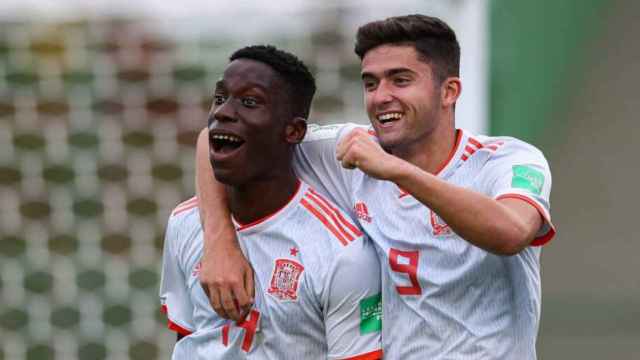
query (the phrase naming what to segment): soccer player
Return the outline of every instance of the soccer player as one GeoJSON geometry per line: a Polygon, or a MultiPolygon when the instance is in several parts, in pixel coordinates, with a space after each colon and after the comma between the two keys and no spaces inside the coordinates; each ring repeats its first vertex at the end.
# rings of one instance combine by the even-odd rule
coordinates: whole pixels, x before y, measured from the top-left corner
{"type": "MultiPolygon", "coordinates": [[[[549,216],[550,171],[543,154],[532,146],[514,138],[476,135],[455,126],[455,105],[461,91],[459,72],[460,49],[454,31],[440,19],[421,15],[407,15],[369,23],[358,29],[355,52],[361,59],[361,71],[366,109],[371,125],[370,131],[348,124],[314,128],[297,150],[294,163],[298,175],[343,207],[352,209],[365,231],[375,244],[382,268],[383,320],[382,338],[385,357],[391,359],[534,359],[541,304],[539,261],[541,247],[556,234],[549,216]]],[[[227,317],[237,312],[227,299],[233,296],[244,302],[246,289],[236,279],[247,270],[225,223],[208,221],[227,211],[223,200],[203,169],[208,165],[200,160],[207,146],[201,142],[198,148],[198,184],[202,197],[213,199],[201,211],[208,214],[205,224],[205,256],[201,280],[211,291],[213,306],[227,317]],[[212,250],[225,252],[224,260],[212,250]]]]}
{"type": "Polygon", "coordinates": [[[194,198],[179,205],[170,216],[164,248],[160,295],[163,309],[169,318],[169,327],[179,333],[173,359],[380,359],[380,267],[373,245],[344,213],[294,174],[291,163],[294,147],[305,136],[307,116],[315,89],[314,79],[304,64],[292,55],[270,46],[252,46],[238,50],[233,54],[221,80],[217,83],[209,119],[210,162],[215,166],[215,178],[225,185],[235,230],[244,254],[255,270],[255,302],[247,317],[240,322],[232,323],[214,313],[198,280],[203,242],[198,207],[203,202],[194,198]],[[365,269],[371,276],[360,276],[365,269]]]}

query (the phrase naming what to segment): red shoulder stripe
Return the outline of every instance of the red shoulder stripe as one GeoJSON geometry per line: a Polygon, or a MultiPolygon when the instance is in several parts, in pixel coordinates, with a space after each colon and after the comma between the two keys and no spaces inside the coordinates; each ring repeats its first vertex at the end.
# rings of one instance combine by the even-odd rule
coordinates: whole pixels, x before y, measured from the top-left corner
{"type": "Polygon", "coordinates": [[[343,225],[345,225],[357,238],[363,235],[361,231],[356,226],[343,216],[341,211],[333,205],[321,195],[312,188],[309,188],[310,192],[323,202],[327,206],[334,212],[343,225]]]}
{"type": "Polygon", "coordinates": [[[304,195],[315,204],[320,207],[320,208],[324,213],[326,215],[330,218],[342,235],[349,241],[353,241],[354,239],[353,235],[346,231],[345,229],[336,217],[334,213],[317,198],[313,194],[307,193],[304,195]]]}
{"type": "Polygon", "coordinates": [[[314,204],[318,206],[325,216],[328,216],[329,218],[336,227],[341,234],[349,241],[353,241],[354,239],[353,235],[346,231],[344,227],[341,224],[336,217],[327,206],[324,205],[320,200],[310,193],[306,193],[305,196],[308,199],[314,204]]]}
{"type": "Polygon", "coordinates": [[[482,148],[483,148],[483,144],[481,143],[477,140],[471,137],[469,137],[468,141],[479,149],[482,148]]]}
{"type": "Polygon", "coordinates": [[[183,202],[176,206],[170,216],[174,216],[184,211],[188,210],[192,208],[198,204],[198,200],[195,196],[183,202]]]}
{"type": "Polygon", "coordinates": [[[196,202],[190,205],[186,206],[185,206],[178,208],[177,207],[171,215],[171,216],[175,216],[181,213],[191,209],[198,206],[198,203],[196,202]]]}
{"type": "Polygon", "coordinates": [[[184,206],[188,206],[192,204],[197,202],[197,197],[195,196],[191,198],[185,201],[184,201],[176,206],[176,208],[179,208],[184,206]]]}
{"type": "Polygon", "coordinates": [[[341,244],[346,246],[348,244],[347,240],[343,238],[343,237],[327,219],[327,218],[316,209],[308,202],[304,198],[300,201],[303,206],[325,225],[326,228],[331,231],[336,238],[341,242],[341,244]]]}

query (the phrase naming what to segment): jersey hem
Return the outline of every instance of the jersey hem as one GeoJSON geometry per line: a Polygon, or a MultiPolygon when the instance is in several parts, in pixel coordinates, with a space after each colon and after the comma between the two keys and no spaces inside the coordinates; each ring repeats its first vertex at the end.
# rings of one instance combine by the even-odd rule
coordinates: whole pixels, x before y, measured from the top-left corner
{"type": "Polygon", "coordinates": [[[166,305],[162,305],[161,308],[161,312],[167,315],[167,325],[168,329],[180,334],[180,335],[187,336],[191,335],[194,332],[179,325],[174,322],[169,318],[168,309],[166,305]]]}
{"type": "Polygon", "coordinates": [[[556,233],[555,228],[550,219],[547,213],[539,203],[529,197],[519,194],[511,193],[507,193],[509,194],[504,194],[497,197],[496,200],[499,200],[507,198],[518,199],[526,202],[533,206],[539,213],[543,218],[545,222],[549,225],[549,229],[544,235],[538,236],[531,242],[530,246],[540,246],[544,245],[553,239],[556,233]]]}
{"type": "Polygon", "coordinates": [[[353,356],[344,358],[341,359],[343,360],[375,360],[382,359],[383,354],[383,350],[382,349],[378,349],[370,352],[353,356]]]}

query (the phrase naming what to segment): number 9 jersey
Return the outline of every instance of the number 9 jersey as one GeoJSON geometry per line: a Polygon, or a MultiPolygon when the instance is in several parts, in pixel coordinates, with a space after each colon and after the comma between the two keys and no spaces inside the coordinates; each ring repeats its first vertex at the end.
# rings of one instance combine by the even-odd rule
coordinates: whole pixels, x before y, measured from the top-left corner
{"type": "Polygon", "coordinates": [[[529,203],[538,210],[544,221],[531,245],[515,256],[498,256],[473,245],[459,236],[435,213],[392,182],[373,179],[359,170],[344,170],[336,159],[335,150],[340,138],[357,125],[310,126],[306,140],[298,147],[294,163],[296,171],[300,177],[343,207],[350,209],[374,244],[381,263],[383,312],[382,340],[385,359],[536,359],[535,344],[539,325],[541,299],[539,262],[540,248],[556,234],[549,216],[549,200],[551,177],[547,162],[541,152],[532,146],[514,138],[477,136],[457,129],[456,146],[436,176],[452,184],[479,192],[495,199],[516,198],[529,203]]]}

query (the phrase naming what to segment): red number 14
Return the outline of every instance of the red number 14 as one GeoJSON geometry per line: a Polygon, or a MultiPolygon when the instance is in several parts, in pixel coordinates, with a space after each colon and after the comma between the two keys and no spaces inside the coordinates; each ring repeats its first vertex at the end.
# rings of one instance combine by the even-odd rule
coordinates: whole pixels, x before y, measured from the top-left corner
{"type": "MultiPolygon", "coordinates": [[[[247,318],[243,322],[237,323],[237,326],[244,329],[245,331],[241,348],[246,352],[250,350],[253,340],[253,338],[256,332],[259,318],[260,318],[260,313],[256,310],[251,310],[251,311],[247,318]]],[[[230,326],[229,322],[223,327],[222,334],[222,341],[225,346],[228,346],[230,326]]]]}
{"type": "Polygon", "coordinates": [[[411,285],[412,286],[395,286],[398,293],[402,295],[420,295],[422,292],[417,277],[417,273],[419,258],[419,251],[404,251],[393,248],[390,248],[389,253],[389,262],[391,269],[395,272],[404,273],[408,275],[411,285]],[[400,263],[399,259],[404,260],[400,263]]]}

